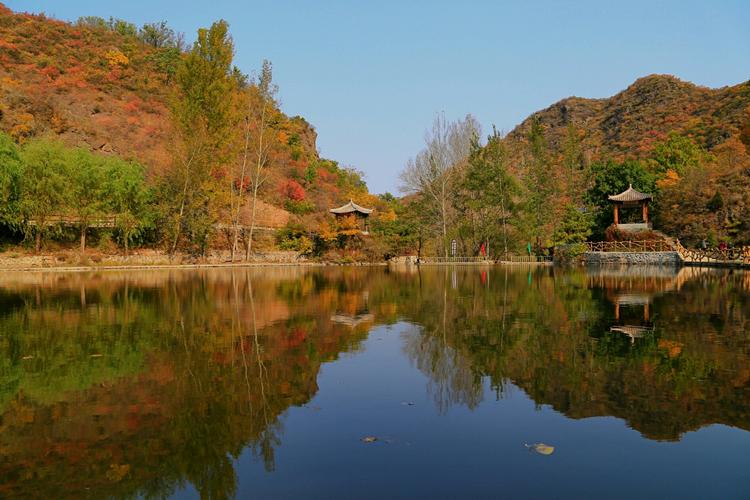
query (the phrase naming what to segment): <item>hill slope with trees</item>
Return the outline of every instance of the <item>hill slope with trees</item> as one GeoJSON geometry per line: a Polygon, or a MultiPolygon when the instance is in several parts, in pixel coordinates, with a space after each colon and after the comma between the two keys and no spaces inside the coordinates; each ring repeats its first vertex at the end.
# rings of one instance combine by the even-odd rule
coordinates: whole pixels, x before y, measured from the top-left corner
{"type": "MultiPolygon", "coordinates": [[[[266,213],[261,225],[279,227],[290,223],[296,235],[327,225],[327,209],[354,197],[370,205],[378,200],[370,195],[360,173],[318,156],[315,130],[303,117],[285,115],[280,109],[269,63],[265,63],[254,79],[243,73],[232,62],[234,48],[227,24],[219,21],[209,30],[200,30],[196,44],[188,47],[182,34],[176,33],[163,21],[138,27],[124,20],[82,16],[76,23],[67,23],[39,14],[14,13],[0,3],[0,133],[5,133],[21,149],[40,141],[55,142],[48,147],[63,146],[141,164],[155,200],[181,191],[170,183],[177,182],[184,157],[195,130],[203,130],[201,123],[211,113],[189,108],[200,101],[209,102],[213,97],[214,109],[223,109],[221,132],[226,139],[203,164],[202,180],[191,178],[189,186],[205,181],[213,186],[202,194],[210,197],[206,225],[248,225],[256,212],[266,213]],[[223,44],[226,57],[221,68],[202,64],[212,51],[218,53],[214,43],[223,44]],[[219,40],[200,37],[217,35],[220,27],[225,30],[219,40]],[[262,168],[254,172],[252,156],[262,168]],[[245,193],[252,196],[253,203],[244,203],[245,193]]],[[[162,243],[166,249],[204,252],[208,246],[227,245],[214,234],[209,240],[197,234],[196,217],[190,218],[190,208],[183,205],[179,216],[172,213],[181,207],[154,207],[150,225],[162,231],[143,231],[151,239],[140,243],[162,243]],[[179,226],[178,233],[190,232],[188,238],[175,238],[163,229],[179,226]],[[193,246],[195,238],[204,240],[193,246]]],[[[26,233],[34,233],[25,214],[17,213],[14,222],[26,224],[26,233]]],[[[73,212],[77,209],[62,202],[56,211],[73,212]]],[[[199,146],[205,154],[208,141],[199,146]]]]}
{"type": "Polygon", "coordinates": [[[626,89],[609,98],[599,99],[569,97],[531,115],[508,134],[509,139],[524,140],[536,119],[544,127],[548,144],[553,152],[562,153],[568,126],[572,124],[581,130],[581,145],[590,160],[606,156],[614,160],[648,156],[658,142],[665,139],[670,132],[691,137],[697,145],[709,151],[733,137],[737,137],[743,129],[747,132],[750,101],[750,81],[737,85],[714,89],[693,84],[668,75],[650,75],[637,80],[626,89]]]}
{"type": "MultiPolygon", "coordinates": [[[[750,82],[713,90],[661,74],[641,78],[614,97],[603,99],[568,98],[530,116],[506,136],[494,130],[484,141],[472,116],[448,124],[438,115],[424,147],[407,165],[402,175],[405,192],[409,193],[422,232],[417,248],[429,254],[446,254],[449,240],[456,239],[462,255],[475,255],[488,245],[498,254],[520,252],[532,247],[541,254],[560,244],[575,244],[591,239],[630,238],[611,227],[612,213],[606,196],[622,192],[630,186],[655,196],[652,213],[655,227],[689,245],[748,245],[750,236],[750,82]],[[474,135],[473,144],[455,138],[474,135]]],[[[626,219],[640,220],[640,213],[626,213],[626,219]]],[[[659,238],[658,234],[646,233],[638,237],[659,238]]]]}

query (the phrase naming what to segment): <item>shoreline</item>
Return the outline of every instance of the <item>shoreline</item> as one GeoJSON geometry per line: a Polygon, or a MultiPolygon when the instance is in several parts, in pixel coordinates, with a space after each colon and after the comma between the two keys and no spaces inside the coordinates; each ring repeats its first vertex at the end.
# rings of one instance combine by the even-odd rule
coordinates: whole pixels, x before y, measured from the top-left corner
{"type": "Polygon", "coordinates": [[[182,270],[201,269],[222,268],[226,269],[237,268],[276,267],[339,267],[343,266],[360,267],[387,266],[387,262],[379,263],[347,263],[325,262],[299,262],[295,263],[273,262],[267,262],[208,263],[158,264],[150,264],[78,266],[21,267],[0,266],[0,271],[11,272],[27,272],[31,273],[50,272],[86,272],[109,271],[133,271],[156,270],[182,270]]]}
{"type": "Polygon", "coordinates": [[[184,255],[176,255],[172,258],[168,255],[159,251],[143,251],[129,255],[111,254],[93,252],[82,255],[77,252],[68,250],[39,254],[21,253],[13,251],[0,252],[0,271],[37,273],[42,272],[86,272],[109,271],[127,271],[229,268],[282,267],[318,267],[347,265],[358,266],[370,266],[387,265],[387,262],[355,262],[319,261],[302,258],[295,252],[266,252],[257,254],[253,260],[231,262],[229,252],[216,252],[202,258],[195,258],[184,255]]]}

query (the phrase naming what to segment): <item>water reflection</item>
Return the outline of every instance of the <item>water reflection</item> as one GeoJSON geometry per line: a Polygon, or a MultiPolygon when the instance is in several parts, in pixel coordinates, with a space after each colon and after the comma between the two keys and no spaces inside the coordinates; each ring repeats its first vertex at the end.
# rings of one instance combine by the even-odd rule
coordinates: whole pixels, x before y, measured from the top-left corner
{"type": "Polygon", "coordinates": [[[112,496],[166,496],[190,483],[205,497],[234,497],[238,482],[235,461],[249,447],[269,472],[275,469],[275,452],[283,446],[285,410],[305,405],[316,394],[320,366],[358,349],[374,325],[406,322],[412,326],[403,331],[402,351],[428,379],[427,389],[441,415],[455,406],[477,409],[486,397],[482,382],[489,380],[496,399],[502,399],[510,383],[522,389],[539,405],[549,405],[571,418],[614,415],[651,440],[678,440],[683,433],[716,422],[750,430],[750,277],[747,273],[696,269],[563,271],[551,268],[443,268],[405,272],[383,269],[265,269],[82,274],[7,274],[0,285],[0,496],[112,496]]]}

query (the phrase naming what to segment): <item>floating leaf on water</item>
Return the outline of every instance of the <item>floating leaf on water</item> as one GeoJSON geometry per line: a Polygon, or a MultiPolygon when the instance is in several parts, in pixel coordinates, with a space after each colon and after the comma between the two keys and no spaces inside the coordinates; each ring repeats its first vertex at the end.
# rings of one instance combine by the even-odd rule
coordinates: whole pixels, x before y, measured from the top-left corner
{"type": "Polygon", "coordinates": [[[555,449],[554,447],[543,443],[535,443],[530,445],[525,443],[525,445],[529,450],[539,454],[547,456],[552,454],[555,449]]]}
{"type": "Polygon", "coordinates": [[[378,441],[378,438],[374,436],[366,436],[360,439],[364,443],[372,443],[378,441]]]}
{"type": "Polygon", "coordinates": [[[33,356],[29,355],[30,356],[26,356],[22,357],[22,360],[26,360],[33,359],[33,356]]]}
{"type": "Polygon", "coordinates": [[[96,357],[101,357],[104,355],[100,354],[92,354],[89,356],[93,358],[96,357]]]}
{"type": "Polygon", "coordinates": [[[402,401],[401,405],[408,406],[415,406],[415,403],[413,402],[405,402],[407,401],[403,402],[402,401]]]}

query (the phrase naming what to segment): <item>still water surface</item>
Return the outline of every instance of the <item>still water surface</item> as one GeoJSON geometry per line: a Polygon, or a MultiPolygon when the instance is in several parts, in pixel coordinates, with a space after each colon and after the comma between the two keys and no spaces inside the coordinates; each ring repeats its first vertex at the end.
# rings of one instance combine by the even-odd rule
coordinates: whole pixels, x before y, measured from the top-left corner
{"type": "Polygon", "coordinates": [[[749,498],[750,487],[750,274],[715,270],[643,268],[568,271],[549,268],[440,268],[409,272],[376,268],[279,268],[190,271],[106,272],[95,274],[4,274],[0,281],[0,497],[75,498],[166,497],[195,498],[749,498]],[[525,446],[538,442],[555,448],[550,455],[538,454],[525,446]]]}

